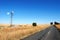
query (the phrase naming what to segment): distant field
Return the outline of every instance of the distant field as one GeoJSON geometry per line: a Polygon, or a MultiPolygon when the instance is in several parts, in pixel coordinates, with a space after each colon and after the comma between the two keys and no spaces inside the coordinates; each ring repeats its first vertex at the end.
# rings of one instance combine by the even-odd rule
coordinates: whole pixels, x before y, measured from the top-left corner
{"type": "Polygon", "coordinates": [[[0,28],[1,26],[0,31],[0,40],[20,40],[20,38],[23,38],[30,35],[42,30],[43,30],[49,26],[51,25],[47,24],[42,24],[44,25],[40,24],[42,25],[39,24],[38,26],[34,27],[31,25],[26,24],[28,25],[16,25],[12,27],[8,27],[10,26],[6,24],[4,25],[5,24],[0,24],[0,28]]]}

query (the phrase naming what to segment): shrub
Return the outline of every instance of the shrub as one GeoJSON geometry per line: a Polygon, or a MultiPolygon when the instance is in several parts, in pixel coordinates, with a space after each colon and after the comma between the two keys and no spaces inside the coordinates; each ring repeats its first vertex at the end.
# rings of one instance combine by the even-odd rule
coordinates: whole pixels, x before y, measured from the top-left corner
{"type": "Polygon", "coordinates": [[[37,23],[33,22],[32,25],[33,26],[37,26],[37,23]]]}
{"type": "Polygon", "coordinates": [[[60,24],[60,23],[56,22],[53,23],[56,25],[60,24]]]}
{"type": "Polygon", "coordinates": [[[53,25],[53,22],[50,22],[50,25],[53,25]]]}

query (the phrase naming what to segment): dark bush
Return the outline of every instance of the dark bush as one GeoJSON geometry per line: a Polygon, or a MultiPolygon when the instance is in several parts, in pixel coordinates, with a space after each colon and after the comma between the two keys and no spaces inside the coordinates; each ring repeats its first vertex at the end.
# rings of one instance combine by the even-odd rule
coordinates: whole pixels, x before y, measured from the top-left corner
{"type": "Polygon", "coordinates": [[[37,26],[37,23],[33,22],[32,24],[33,26],[37,26]]]}
{"type": "Polygon", "coordinates": [[[56,25],[60,24],[60,23],[56,22],[53,23],[56,25]]]}
{"type": "Polygon", "coordinates": [[[53,25],[53,22],[50,22],[50,25],[53,25]]]}

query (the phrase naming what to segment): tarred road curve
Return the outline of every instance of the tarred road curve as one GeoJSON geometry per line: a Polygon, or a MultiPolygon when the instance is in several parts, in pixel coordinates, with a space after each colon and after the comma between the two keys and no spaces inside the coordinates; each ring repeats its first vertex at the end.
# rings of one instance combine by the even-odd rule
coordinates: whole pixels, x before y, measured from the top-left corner
{"type": "Polygon", "coordinates": [[[57,29],[57,28],[54,27],[56,26],[52,26],[48,28],[39,32],[29,36],[23,39],[20,40],[60,40],[60,33],[57,29]]]}

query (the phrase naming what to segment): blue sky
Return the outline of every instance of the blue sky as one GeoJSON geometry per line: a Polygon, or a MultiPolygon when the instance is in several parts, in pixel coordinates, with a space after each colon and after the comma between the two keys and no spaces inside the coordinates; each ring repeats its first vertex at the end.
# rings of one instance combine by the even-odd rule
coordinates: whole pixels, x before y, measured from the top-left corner
{"type": "Polygon", "coordinates": [[[10,22],[10,15],[7,15],[7,12],[11,12],[13,9],[14,13],[13,20],[13,24],[32,24],[30,23],[35,22],[39,24],[43,24],[48,23],[52,21],[56,21],[60,22],[60,0],[0,0],[0,23],[5,24],[9,24],[10,22]]]}

